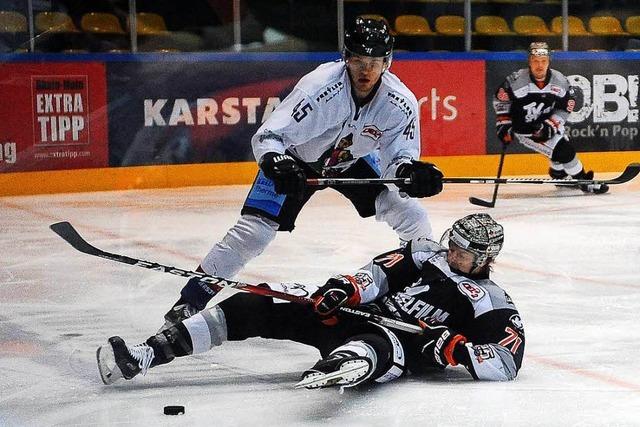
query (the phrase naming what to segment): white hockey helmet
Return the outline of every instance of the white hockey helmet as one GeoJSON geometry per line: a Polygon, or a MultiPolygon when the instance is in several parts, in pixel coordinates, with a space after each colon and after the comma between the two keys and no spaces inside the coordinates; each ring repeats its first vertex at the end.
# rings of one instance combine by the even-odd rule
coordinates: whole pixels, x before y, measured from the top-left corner
{"type": "Polygon", "coordinates": [[[549,45],[545,42],[532,42],[529,46],[528,52],[530,57],[531,56],[545,56],[550,57],[550,52],[549,45]]]}
{"type": "Polygon", "coordinates": [[[504,231],[502,225],[498,224],[490,215],[483,213],[474,213],[458,220],[444,234],[441,242],[447,240],[475,255],[474,268],[483,265],[490,259],[494,259],[499,253],[503,245],[504,239],[504,231]]]}

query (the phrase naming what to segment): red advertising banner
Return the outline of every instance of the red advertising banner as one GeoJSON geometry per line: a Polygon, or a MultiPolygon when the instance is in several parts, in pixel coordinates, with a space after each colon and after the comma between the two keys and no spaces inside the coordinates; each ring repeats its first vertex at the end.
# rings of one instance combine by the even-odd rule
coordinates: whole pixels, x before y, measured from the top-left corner
{"type": "Polygon", "coordinates": [[[460,60],[443,61],[433,60],[399,60],[393,62],[392,70],[415,94],[420,106],[422,151],[421,156],[467,155],[486,154],[485,128],[486,124],[485,75],[485,63],[481,60],[468,61],[460,60]]]}
{"type": "Polygon", "coordinates": [[[0,106],[0,172],[11,172],[104,167],[108,166],[108,155],[106,82],[104,65],[99,63],[15,63],[0,65],[0,92],[4,98],[0,106]]]}

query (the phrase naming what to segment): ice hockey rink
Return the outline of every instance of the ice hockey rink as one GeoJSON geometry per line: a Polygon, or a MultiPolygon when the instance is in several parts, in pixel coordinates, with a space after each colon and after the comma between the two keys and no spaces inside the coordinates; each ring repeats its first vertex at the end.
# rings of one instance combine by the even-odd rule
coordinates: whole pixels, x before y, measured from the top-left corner
{"type": "MultiPolygon", "coordinates": [[[[69,220],[89,242],[104,250],[193,270],[208,250],[236,220],[248,186],[207,187],[66,194],[0,198],[0,232],[2,260],[0,264],[0,426],[139,425],[276,426],[311,425],[344,426],[471,426],[640,426],[640,183],[640,179],[612,187],[609,194],[596,196],[548,185],[502,185],[495,209],[472,206],[467,197],[491,198],[492,185],[446,185],[443,194],[421,201],[428,208],[436,235],[440,235],[455,219],[476,211],[488,212],[505,226],[506,240],[492,277],[510,293],[523,318],[527,340],[523,365],[517,380],[507,383],[474,382],[464,369],[452,368],[428,378],[408,377],[386,385],[360,390],[293,390],[301,372],[318,360],[316,350],[300,344],[256,339],[223,345],[203,355],[178,359],[131,381],[103,386],[95,365],[95,350],[111,335],[121,335],[130,345],[144,340],[161,326],[163,315],[176,299],[185,279],[85,255],[75,250],[49,229],[49,224],[69,220]],[[164,416],[164,405],[185,405],[185,415],[164,416]]],[[[395,247],[399,241],[385,224],[359,219],[347,201],[331,189],[318,193],[300,215],[295,233],[280,233],[268,250],[250,263],[237,278],[251,283],[289,281],[321,284],[332,274],[352,272],[377,254],[395,247]]]]}

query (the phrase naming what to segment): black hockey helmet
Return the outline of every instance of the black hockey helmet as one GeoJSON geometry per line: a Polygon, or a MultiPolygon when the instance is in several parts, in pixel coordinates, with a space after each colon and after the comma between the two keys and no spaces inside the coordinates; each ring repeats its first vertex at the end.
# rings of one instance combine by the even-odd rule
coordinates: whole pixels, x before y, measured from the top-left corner
{"type": "Polygon", "coordinates": [[[475,255],[474,268],[483,265],[488,259],[494,259],[499,253],[502,247],[504,240],[504,231],[502,225],[498,224],[491,216],[485,213],[476,213],[464,217],[456,221],[450,229],[446,231],[441,241],[446,239],[463,249],[472,253],[475,255]]]}
{"type": "Polygon", "coordinates": [[[394,38],[390,34],[388,26],[386,22],[382,20],[368,18],[364,18],[359,16],[345,32],[344,37],[344,54],[346,59],[351,54],[373,57],[383,57],[390,63],[393,49],[394,38]]]}

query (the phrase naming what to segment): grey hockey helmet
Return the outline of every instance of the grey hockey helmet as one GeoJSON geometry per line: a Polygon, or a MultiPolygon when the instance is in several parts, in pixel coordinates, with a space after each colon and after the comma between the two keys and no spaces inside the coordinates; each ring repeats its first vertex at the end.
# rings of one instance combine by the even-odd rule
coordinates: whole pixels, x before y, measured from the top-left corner
{"type": "Polygon", "coordinates": [[[532,42],[529,46],[528,52],[530,57],[531,56],[545,56],[550,57],[550,52],[549,45],[545,42],[532,42]]]}
{"type": "Polygon", "coordinates": [[[382,20],[368,18],[364,18],[359,16],[345,32],[344,37],[344,54],[346,58],[351,54],[373,57],[383,57],[390,63],[393,49],[394,38],[390,33],[387,23],[382,20]]]}
{"type": "Polygon", "coordinates": [[[464,217],[456,221],[451,228],[445,232],[450,242],[474,254],[476,258],[474,264],[475,267],[482,265],[489,259],[494,259],[499,253],[502,247],[504,239],[504,231],[502,225],[498,224],[490,215],[483,213],[476,213],[464,217]]]}

